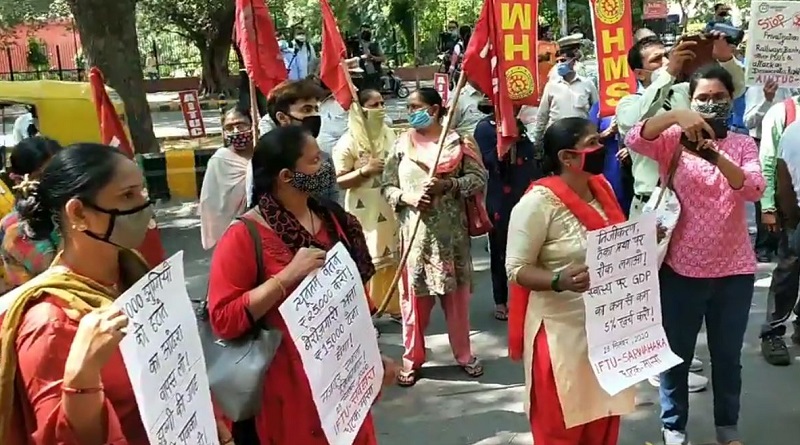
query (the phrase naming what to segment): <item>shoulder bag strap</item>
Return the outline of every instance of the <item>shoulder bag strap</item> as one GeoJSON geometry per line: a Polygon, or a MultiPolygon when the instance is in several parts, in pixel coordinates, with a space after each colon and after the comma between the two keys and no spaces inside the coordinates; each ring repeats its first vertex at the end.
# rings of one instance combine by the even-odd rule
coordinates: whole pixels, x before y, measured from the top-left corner
{"type": "Polygon", "coordinates": [[[658,208],[667,189],[673,189],[673,184],[674,176],[677,169],[680,158],[683,150],[682,146],[678,145],[675,150],[669,164],[667,172],[667,180],[665,185],[660,189],[659,195],[655,204],[654,208],[658,208]]]}
{"type": "Polygon", "coordinates": [[[241,216],[236,218],[245,225],[252,239],[254,246],[257,271],[257,285],[261,284],[266,280],[264,268],[262,241],[255,222],[248,218],[241,216]]]}

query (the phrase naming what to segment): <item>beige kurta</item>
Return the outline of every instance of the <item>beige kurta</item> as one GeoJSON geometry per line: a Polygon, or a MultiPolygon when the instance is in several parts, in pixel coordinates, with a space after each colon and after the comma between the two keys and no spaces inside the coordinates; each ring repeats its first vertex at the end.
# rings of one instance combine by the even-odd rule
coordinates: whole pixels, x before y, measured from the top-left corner
{"type": "MultiPolygon", "coordinates": [[[[525,319],[525,343],[523,358],[525,368],[527,395],[532,387],[531,375],[534,339],[541,326],[545,327],[557,389],[564,415],[565,426],[569,428],[612,415],[621,415],[634,411],[635,390],[631,388],[612,397],[601,388],[589,362],[583,295],[572,292],[530,292],[530,298],[525,319]]],[[[586,229],[550,190],[542,186],[536,186],[522,198],[512,211],[509,227],[506,266],[510,280],[515,282],[517,273],[522,266],[531,265],[554,271],[560,270],[571,264],[581,264],[585,263],[586,243],[586,229]]],[[[591,205],[605,216],[598,202],[592,201],[591,205]]],[[[526,396],[525,405],[526,413],[530,408],[530,399],[526,396]]]]}

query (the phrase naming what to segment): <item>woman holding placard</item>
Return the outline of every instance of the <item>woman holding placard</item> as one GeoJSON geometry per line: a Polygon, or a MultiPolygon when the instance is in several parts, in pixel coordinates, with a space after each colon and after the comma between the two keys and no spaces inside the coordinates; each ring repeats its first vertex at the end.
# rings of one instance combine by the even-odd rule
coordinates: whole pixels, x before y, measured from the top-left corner
{"type": "MultiPolygon", "coordinates": [[[[277,444],[328,445],[300,355],[291,338],[287,325],[279,311],[279,307],[308,274],[324,265],[327,251],[340,242],[344,244],[357,266],[361,279],[365,284],[376,273],[358,220],[332,201],[319,201],[311,197],[320,182],[327,181],[319,147],[310,133],[300,125],[274,129],[259,139],[252,160],[254,182],[252,200],[256,205],[242,216],[252,222],[258,233],[263,251],[264,275],[270,278],[258,284],[257,258],[252,253],[255,243],[246,225],[238,221],[231,225],[218,243],[211,262],[208,297],[210,321],[215,332],[224,339],[239,339],[250,331],[255,320],[261,320],[271,328],[281,330],[284,338],[265,373],[262,408],[254,420],[258,444],[277,444]]],[[[368,414],[354,440],[354,445],[371,445],[377,443],[372,417],[368,414]]],[[[385,380],[395,378],[391,369],[387,369],[385,380]]]]}
{"type": "Polygon", "coordinates": [[[584,118],[573,117],[557,120],[545,132],[543,142],[552,175],[535,182],[511,212],[505,267],[511,284],[509,322],[509,348],[511,359],[524,361],[528,397],[525,404],[529,411],[534,442],[538,444],[567,445],[591,444],[598,445],[617,445],[621,416],[634,410],[634,389],[625,390],[615,396],[609,396],[600,386],[589,361],[583,293],[590,287],[588,269],[585,263],[587,232],[625,221],[625,216],[610,185],[602,175],[605,158],[605,150],[594,125],[584,118]]]}
{"type": "Polygon", "coordinates": [[[681,214],[674,230],[664,264],[659,273],[663,324],[671,349],[685,362],[661,374],[660,387],[664,441],[666,445],[687,444],[688,398],[687,378],[699,331],[705,321],[711,361],[717,443],[725,445],[741,445],[738,428],[741,388],[741,352],[753,294],[756,262],[746,223],[746,203],[758,200],[766,187],[760,168],[758,149],[752,137],[727,131],[727,122],[731,114],[734,85],[730,74],[718,65],[709,65],[696,71],[690,82],[691,110],[674,110],[657,115],[633,127],[626,137],[626,145],[632,150],[657,161],[662,178],[666,177],[671,161],[675,155],[678,161],[672,186],[681,203],[681,214]]]}
{"type": "MultiPolygon", "coordinates": [[[[137,164],[114,148],[96,144],[77,144],[58,152],[45,167],[37,181],[23,181],[20,188],[25,195],[17,207],[21,222],[34,240],[46,239],[57,229],[63,238],[63,249],[48,270],[0,298],[0,341],[0,444],[73,445],[125,444],[145,445],[149,443],[119,346],[129,320],[110,304],[149,270],[143,259],[131,250],[144,240],[153,212],[144,190],[144,178],[137,164]]],[[[230,433],[220,424],[220,443],[230,443],[230,433]]]]}

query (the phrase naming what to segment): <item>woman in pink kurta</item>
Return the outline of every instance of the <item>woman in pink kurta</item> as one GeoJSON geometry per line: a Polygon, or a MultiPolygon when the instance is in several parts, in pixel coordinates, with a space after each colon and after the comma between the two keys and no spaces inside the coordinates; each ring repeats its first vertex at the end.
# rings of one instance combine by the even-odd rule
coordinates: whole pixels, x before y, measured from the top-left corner
{"type": "Polygon", "coordinates": [[[742,134],[713,135],[712,125],[714,118],[724,123],[730,115],[734,87],[730,74],[716,65],[700,68],[690,82],[691,110],[673,110],[656,116],[637,125],[627,135],[626,146],[657,161],[663,180],[675,152],[683,147],[672,185],[682,208],[660,276],[663,323],[671,348],[684,362],[661,375],[660,389],[664,443],[668,445],[683,445],[687,443],[688,397],[687,378],[698,334],[704,321],[711,358],[717,443],[727,445],[741,445],[738,427],[741,387],[741,351],[752,299],[756,263],[747,228],[745,203],[760,199],[765,185],[758,158],[758,150],[752,138],[742,134]],[[681,141],[683,133],[691,141],[681,141]]]}

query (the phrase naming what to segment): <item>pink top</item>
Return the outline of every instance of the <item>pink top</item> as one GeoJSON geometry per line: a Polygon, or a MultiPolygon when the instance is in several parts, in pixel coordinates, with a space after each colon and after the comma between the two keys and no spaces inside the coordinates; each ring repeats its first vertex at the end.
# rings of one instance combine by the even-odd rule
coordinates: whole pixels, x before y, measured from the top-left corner
{"type": "MultiPolygon", "coordinates": [[[[745,175],[745,182],[741,189],[733,189],[717,167],[705,160],[685,151],[681,155],[673,183],[673,188],[681,204],[681,214],[673,234],[665,261],[675,272],[683,276],[699,278],[711,278],[755,273],[756,262],[748,231],[745,202],[759,200],[765,188],[765,182],[762,176],[757,145],[750,136],[729,132],[727,138],[717,141],[720,154],[741,167],[745,175]]],[[[641,137],[642,122],[633,127],[626,137],[626,145],[634,151],[657,161],[661,178],[665,178],[670,160],[679,143],[682,132],[679,126],[672,126],[652,141],[641,137]]]]}

